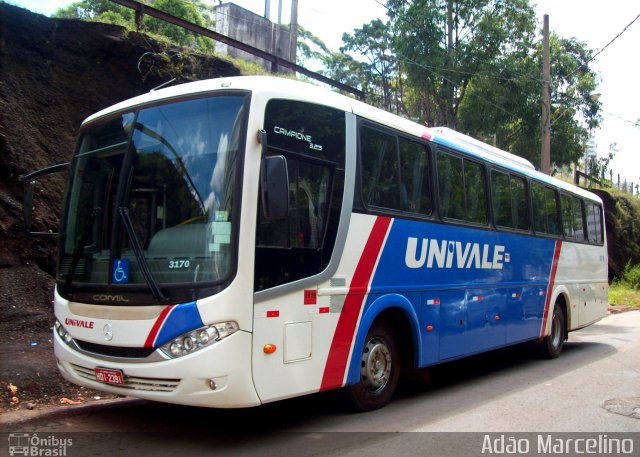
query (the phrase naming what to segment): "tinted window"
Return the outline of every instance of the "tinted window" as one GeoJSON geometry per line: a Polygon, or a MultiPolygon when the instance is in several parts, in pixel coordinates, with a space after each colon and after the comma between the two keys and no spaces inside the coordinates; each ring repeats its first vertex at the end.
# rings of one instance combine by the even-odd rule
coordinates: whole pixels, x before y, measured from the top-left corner
{"type": "Polygon", "coordinates": [[[439,153],[437,163],[438,181],[438,185],[440,201],[440,213],[442,217],[465,220],[465,202],[463,172],[463,159],[447,154],[439,153]]]}
{"type": "Polygon", "coordinates": [[[559,215],[558,211],[557,192],[554,190],[541,184],[533,182],[531,186],[532,206],[534,226],[534,230],[539,233],[558,235],[560,234],[559,215]]]}
{"type": "Polygon", "coordinates": [[[483,165],[440,151],[438,155],[437,167],[438,175],[438,186],[440,201],[440,212],[442,217],[484,224],[488,222],[486,207],[486,194],[485,187],[486,173],[483,165]]]}
{"type": "Polygon", "coordinates": [[[600,244],[603,242],[602,219],[602,208],[598,205],[590,202],[586,204],[586,212],[587,224],[588,238],[590,242],[600,244]]]}
{"type": "Polygon", "coordinates": [[[431,214],[431,205],[427,148],[423,145],[368,127],[361,127],[360,133],[361,181],[362,197],[367,207],[375,207],[420,214],[431,214]]]}
{"type": "Polygon", "coordinates": [[[513,227],[518,229],[527,230],[530,228],[529,217],[529,208],[527,199],[526,182],[523,178],[512,176],[510,181],[513,210],[513,227]]]}
{"type": "Polygon", "coordinates": [[[508,227],[512,227],[511,198],[509,180],[508,174],[495,171],[492,171],[491,175],[492,193],[492,199],[494,223],[497,226],[508,227]]]}
{"type": "Polygon", "coordinates": [[[573,223],[574,227],[575,239],[579,241],[583,241],[586,240],[586,233],[584,225],[584,221],[583,206],[582,200],[576,197],[572,197],[572,203],[573,223]]]}
{"type": "Polygon", "coordinates": [[[525,230],[529,230],[529,220],[526,187],[526,181],[522,178],[494,170],[491,174],[492,192],[492,198],[494,222],[496,226],[525,230]]]}
{"type": "Polygon", "coordinates": [[[364,201],[367,206],[400,209],[401,194],[400,185],[399,157],[396,137],[371,128],[361,128],[361,135],[362,186],[362,193],[364,201]]]}
{"type": "Polygon", "coordinates": [[[399,140],[400,160],[401,200],[405,211],[424,214],[431,214],[431,208],[430,185],[427,148],[423,145],[400,138],[399,140]]]}
{"type": "Polygon", "coordinates": [[[582,203],[579,198],[563,194],[561,197],[562,219],[563,225],[563,233],[567,239],[581,241],[585,239],[584,228],[583,224],[582,203]]]}

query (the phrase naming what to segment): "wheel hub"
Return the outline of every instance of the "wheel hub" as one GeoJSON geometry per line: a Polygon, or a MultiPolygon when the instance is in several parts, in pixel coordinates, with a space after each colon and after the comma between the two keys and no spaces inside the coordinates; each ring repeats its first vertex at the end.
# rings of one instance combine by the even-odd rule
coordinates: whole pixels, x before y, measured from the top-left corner
{"type": "Polygon", "coordinates": [[[366,389],[373,392],[377,392],[384,389],[390,378],[392,361],[390,352],[384,341],[374,338],[368,342],[363,351],[361,367],[361,380],[366,389]]]}

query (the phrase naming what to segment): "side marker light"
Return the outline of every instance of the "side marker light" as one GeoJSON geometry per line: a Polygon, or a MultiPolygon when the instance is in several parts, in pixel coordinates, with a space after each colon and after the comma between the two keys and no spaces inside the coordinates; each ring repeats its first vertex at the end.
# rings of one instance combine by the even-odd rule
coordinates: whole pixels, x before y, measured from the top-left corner
{"type": "Polygon", "coordinates": [[[270,354],[276,352],[277,348],[277,346],[273,344],[265,344],[263,348],[263,352],[266,354],[270,354]]]}

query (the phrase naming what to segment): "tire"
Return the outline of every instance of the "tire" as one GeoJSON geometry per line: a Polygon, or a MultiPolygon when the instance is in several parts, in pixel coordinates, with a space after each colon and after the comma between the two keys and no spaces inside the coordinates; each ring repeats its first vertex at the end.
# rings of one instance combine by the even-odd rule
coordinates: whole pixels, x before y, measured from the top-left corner
{"type": "Polygon", "coordinates": [[[566,319],[561,307],[556,304],[553,311],[551,331],[550,335],[546,336],[539,345],[539,351],[541,356],[548,359],[554,359],[558,357],[562,351],[566,337],[566,324],[565,326],[566,319]]]}
{"type": "Polygon", "coordinates": [[[354,410],[361,411],[369,411],[378,409],[388,404],[394,393],[398,383],[400,372],[400,356],[396,337],[393,331],[385,321],[376,321],[368,331],[360,358],[360,379],[358,383],[344,388],[344,393],[347,401],[354,410]]]}

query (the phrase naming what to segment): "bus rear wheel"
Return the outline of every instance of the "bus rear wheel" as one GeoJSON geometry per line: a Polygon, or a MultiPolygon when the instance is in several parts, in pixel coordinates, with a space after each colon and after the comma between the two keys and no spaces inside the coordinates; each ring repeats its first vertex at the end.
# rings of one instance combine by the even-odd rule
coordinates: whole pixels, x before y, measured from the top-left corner
{"type": "Polygon", "coordinates": [[[543,339],[539,346],[540,353],[544,358],[553,359],[558,357],[562,351],[566,337],[565,315],[561,307],[556,304],[553,312],[551,328],[551,334],[543,338],[543,339]]]}
{"type": "Polygon", "coordinates": [[[400,359],[397,340],[393,331],[385,321],[376,321],[368,331],[363,349],[360,355],[360,378],[358,383],[346,387],[344,391],[348,402],[355,409],[361,411],[368,411],[378,409],[388,404],[394,393],[398,383],[400,372],[400,359]]]}

